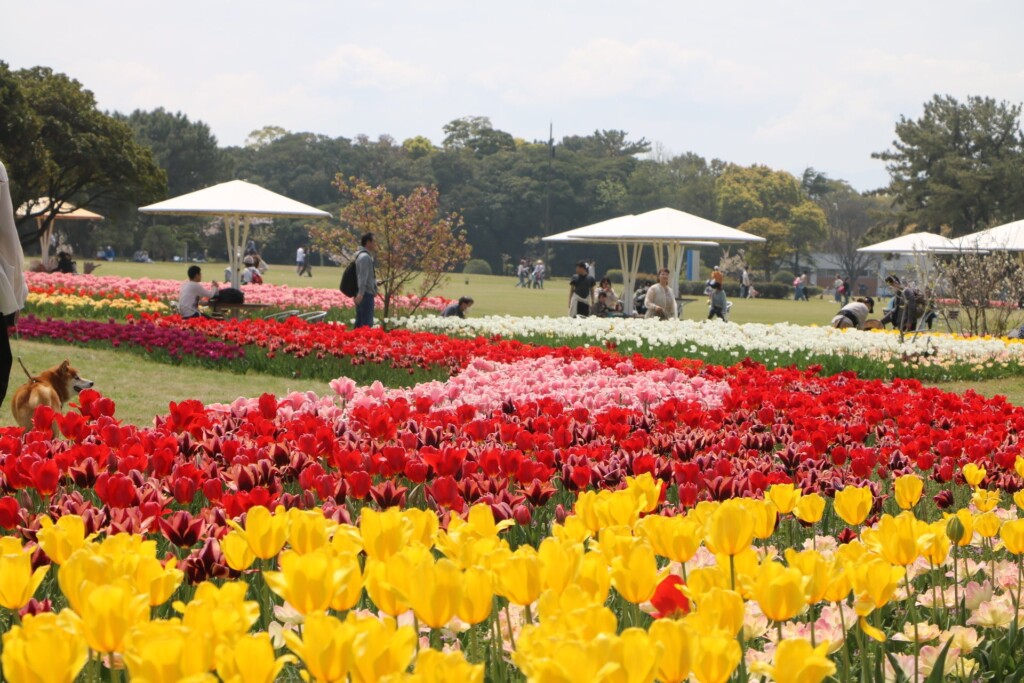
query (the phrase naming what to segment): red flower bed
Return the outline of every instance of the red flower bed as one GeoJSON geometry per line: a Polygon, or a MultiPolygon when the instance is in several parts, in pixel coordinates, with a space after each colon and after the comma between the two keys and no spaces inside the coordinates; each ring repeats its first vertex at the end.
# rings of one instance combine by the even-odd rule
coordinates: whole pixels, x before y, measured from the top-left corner
{"type": "MultiPolygon", "coordinates": [[[[40,408],[33,431],[22,435],[19,429],[0,430],[0,524],[32,538],[39,513],[82,515],[91,531],[128,531],[161,535],[180,549],[192,581],[228,573],[213,539],[226,532],[225,522],[255,506],[322,507],[328,516],[347,521],[363,506],[426,505],[445,515],[482,501],[490,505],[498,519],[528,520],[559,515],[577,491],[619,487],[626,476],[649,472],[666,483],[663,512],[669,514],[703,500],[757,494],[773,483],[789,482],[829,495],[846,484],[882,479],[917,470],[944,485],[958,479],[963,464],[974,461],[988,470],[986,485],[1013,491],[1022,486],[1013,468],[1024,423],[1024,410],[971,392],[961,396],[925,388],[912,381],[884,384],[843,375],[826,378],[791,369],[771,371],[749,362],[729,368],[692,367],[684,372],[689,379],[727,383],[719,405],[665,396],[643,409],[611,406],[604,410],[583,409],[568,396],[518,402],[513,395],[493,410],[380,392],[376,401],[353,401],[347,406],[305,395],[240,399],[230,406],[205,407],[195,400],[178,403],[150,429],[124,425],[115,419],[113,402],[93,391],[82,392],[78,409],[61,416],[40,408]],[[48,427],[55,422],[62,438],[53,438],[48,427]]],[[[639,375],[658,363],[643,361],[641,369],[619,359],[612,373],[639,375]]]]}

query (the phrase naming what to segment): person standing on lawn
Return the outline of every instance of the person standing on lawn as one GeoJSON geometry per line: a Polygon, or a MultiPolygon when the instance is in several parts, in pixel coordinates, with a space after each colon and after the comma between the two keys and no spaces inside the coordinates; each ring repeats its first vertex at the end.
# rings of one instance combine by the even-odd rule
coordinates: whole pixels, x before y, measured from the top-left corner
{"type": "Polygon", "coordinates": [[[0,161],[0,317],[0,387],[0,404],[2,404],[6,395],[13,363],[13,357],[9,340],[9,328],[14,326],[18,313],[24,306],[28,291],[24,275],[24,257],[14,218],[14,213],[7,173],[4,165],[0,161]]]}
{"type": "Polygon", "coordinates": [[[355,259],[358,288],[358,292],[354,299],[356,306],[356,315],[355,328],[374,326],[374,309],[377,290],[377,282],[375,274],[375,263],[374,254],[378,251],[373,233],[365,233],[360,239],[361,247],[356,253],[355,259]]]}

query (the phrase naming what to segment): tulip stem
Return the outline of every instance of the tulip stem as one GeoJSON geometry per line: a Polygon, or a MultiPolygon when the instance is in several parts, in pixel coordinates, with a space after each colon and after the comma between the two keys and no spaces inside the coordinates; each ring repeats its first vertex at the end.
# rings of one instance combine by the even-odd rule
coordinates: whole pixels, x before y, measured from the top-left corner
{"type": "Polygon", "coordinates": [[[510,614],[510,604],[505,607],[506,622],[508,629],[511,648],[514,652],[516,649],[516,645],[513,633],[513,629],[512,622],[510,614]]]}
{"type": "Polygon", "coordinates": [[[478,660],[478,641],[477,634],[478,624],[471,624],[468,630],[468,647],[467,660],[474,665],[478,660]]]}
{"type": "Polygon", "coordinates": [[[959,614],[960,606],[958,588],[959,581],[958,576],[958,549],[959,545],[958,541],[953,541],[953,552],[954,588],[954,612],[958,622],[960,621],[959,614]]]}
{"type": "Polygon", "coordinates": [[[843,634],[843,682],[849,683],[851,665],[849,653],[849,631],[846,627],[842,601],[836,604],[838,611],[843,634]]]}
{"type": "Polygon", "coordinates": [[[904,575],[907,592],[908,612],[913,621],[914,629],[914,681],[920,681],[919,669],[920,647],[918,619],[916,613],[916,603],[910,580],[909,571],[904,575]]]}

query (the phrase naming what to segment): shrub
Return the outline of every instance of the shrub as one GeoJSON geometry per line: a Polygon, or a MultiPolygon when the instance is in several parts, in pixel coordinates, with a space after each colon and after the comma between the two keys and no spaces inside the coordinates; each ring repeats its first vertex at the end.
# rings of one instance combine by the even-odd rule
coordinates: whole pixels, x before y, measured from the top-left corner
{"type": "MultiPolygon", "coordinates": [[[[623,274],[621,269],[608,269],[603,277],[607,277],[613,284],[623,284],[623,274]]],[[[636,282],[644,281],[651,282],[657,282],[657,274],[638,272],[636,282]]],[[[601,277],[597,279],[600,281],[601,277]]]]}
{"type": "Polygon", "coordinates": [[[483,259],[471,259],[465,263],[463,270],[463,274],[491,275],[492,271],[490,263],[483,259]]]}
{"type": "Polygon", "coordinates": [[[779,271],[773,276],[772,281],[774,283],[780,283],[792,286],[793,280],[795,279],[795,275],[790,271],[779,271]]]}

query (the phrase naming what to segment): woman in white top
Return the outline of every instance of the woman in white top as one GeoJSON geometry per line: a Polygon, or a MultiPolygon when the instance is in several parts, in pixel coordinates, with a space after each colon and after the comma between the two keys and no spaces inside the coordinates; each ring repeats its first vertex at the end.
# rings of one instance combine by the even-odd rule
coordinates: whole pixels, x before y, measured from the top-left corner
{"type": "Polygon", "coordinates": [[[675,297],[669,286],[669,279],[670,273],[668,269],[664,268],[659,271],[659,282],[648,289],[645,298],[646,318],[673,319],[677,317],[677,313],[675,297]]]}
{"type": "Polygon", "coordinates": [[[0,404],[4,400],[7,391],[13,360],[8,334],[8,326],[13,326],[16,320],[17,314],[24,306],[28,291],[23,272],[23,254],[14,219],[14,214],[7,173],[4,165],[0,161],[0,317],[0,386],[0,404]]]}

